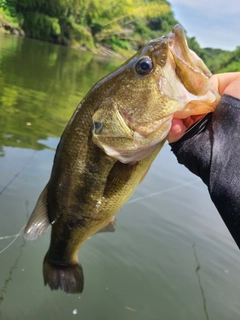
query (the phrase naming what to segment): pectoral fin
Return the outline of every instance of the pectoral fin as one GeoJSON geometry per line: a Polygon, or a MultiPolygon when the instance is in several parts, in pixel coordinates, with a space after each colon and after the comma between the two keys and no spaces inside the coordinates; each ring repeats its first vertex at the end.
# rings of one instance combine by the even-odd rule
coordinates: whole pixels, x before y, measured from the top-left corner
{"type": "Polygon", "coordinates": [[[25,239],[30,240],[35,240],[39,238],[43,235],[49,227],[50,223],[47,212],[47,184],[46,187],[45,187],[40,195],[35,207],[24,231],[24,235],[25,239]]]}

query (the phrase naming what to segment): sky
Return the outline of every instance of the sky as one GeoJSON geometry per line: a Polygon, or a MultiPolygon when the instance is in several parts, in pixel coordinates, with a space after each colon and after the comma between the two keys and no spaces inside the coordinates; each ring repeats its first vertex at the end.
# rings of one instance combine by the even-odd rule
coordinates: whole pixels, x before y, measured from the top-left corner
{"type": "Polygon", "coordinates": [[[237,46],[240,46],[240,0],[168,0],[172,7],[175,18],[184,28],[186,30],[189,37],[195,37],[202,48],[207,47],[218,48],[228,50],[235,50],[237,46]]]}

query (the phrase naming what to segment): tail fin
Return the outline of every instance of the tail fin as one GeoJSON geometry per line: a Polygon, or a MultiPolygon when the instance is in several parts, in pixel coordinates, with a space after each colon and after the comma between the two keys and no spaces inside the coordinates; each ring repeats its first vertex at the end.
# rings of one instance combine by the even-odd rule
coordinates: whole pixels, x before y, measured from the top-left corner
{"type": "Polygon", "coordinates": [[[48,261],[46,257],[45,257],[43,265],[44,284],[49,286],[52,290],[56,290],[60,289],[70,294],[77,294],[83,292],[84,283],[83,270],[81,265],[76,263],[77,264],[71,264],[67,266],[56,265],[48,261]]]}

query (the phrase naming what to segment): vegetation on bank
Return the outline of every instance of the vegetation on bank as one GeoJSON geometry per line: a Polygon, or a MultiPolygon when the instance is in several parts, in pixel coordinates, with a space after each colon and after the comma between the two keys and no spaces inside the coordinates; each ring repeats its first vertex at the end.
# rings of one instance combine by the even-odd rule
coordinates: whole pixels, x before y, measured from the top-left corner
{"type": "MultiPolygon", "coordinates": [[[[0,28],[12,33],[23,35],[29,37],[51,42],[70,46],[95,52],[112,55],[116,53],[126,57],[131,55],[146,43],[146,40],[157,38],[169,32],[173,26],[177,23],[171,10],[169,3],[165,0],[123,0],[119,1],[113,0],[26,0],[0,0],[0,28]]],[[[232,52],[220,49],[204,48],[200,47],[195,38],[188,38],[189,45],[204,61],[213,73],[225,71],[236,71],[240,70],[240,46],[232,52]]]]}
{"type": "Polygon", "coordinates": [[[194,37],[192,38],[188,38],[188,43],[190,48],[196,52],[202,59],[206,64],[211,71],[212,73],[229,72],[233,72],[240,71],[240,46],[239,46],[233,51],[229,51],[220,49],[208,48],[201,48],[194,37]]]}
{"type": "Polygon", "coordinates": [[[132,53],[144,44],[144,35],[148,34],[148,38],[154,37],[154,31],[160,31],[164,32],[165,26],[161,21],[161,17],[170,12],[170,5],[164,0],[123,0],[119,1],[113,0],[39,0],[0,0],[0,12],[3,22],[9,21],[9,24],[5,24],[6,29],[16,29],[25,34],[26,36],[50,42],[68,45],[97,52],[103,47],[126,55],[128,52],[132,53]],[[153,27],[146,25],[152,23],[153,27]]]}

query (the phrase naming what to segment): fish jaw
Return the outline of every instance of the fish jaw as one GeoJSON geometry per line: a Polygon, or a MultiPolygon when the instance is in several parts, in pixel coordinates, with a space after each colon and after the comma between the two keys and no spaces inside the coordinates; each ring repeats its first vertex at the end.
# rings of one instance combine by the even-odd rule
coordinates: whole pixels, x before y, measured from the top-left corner
{"type": "Polygon", "coordinates": [[[166,139],[160,139],[159,143],[156,143],[152,145],[148,145],[144,147],[138,148],[140,147],[135,147],[135,149],[129,150],[112,148],[107,145],[101,144],[101,147],[107,155],[119,161],[124,164],[138,162],[150,156],[159,146],[159,144],[163,145],[164,144],[166,139]]]}
{"type": "Polygon", "coordinates": [[[180,25],[176,25],[173,29],[168,35],[168,43],[171,54],[172,52],[172,57],[175,63],[175,70],[177,75],[181,81],[188,91],[195,95],[203,95],[209,88],[209,80],[211,73],[200,58],[191,50],[189,49],[184,31],[180,25]]]}
{"type": "MultiPolygon", "coordinates": [[[[171,84],[171,87],[175,88],[175,98],[183,101],[184,107],[181,107],[175,112],[174,117],[183,118],[193,115],[205,114],[213,111],[220,100],[220,96],[218,92],[210,81],[211,73],[202,60],[198,57],[196,53],[188,48],[186,37],[183,29],[180,25],[176,25],[168,35],[168,41],[171,58],[174,64],[175,71],[177,76],[171,84]],[[177,77],[183,87],[177,85],[176,81],[177,77]]],[[[162,86],[162,90],[163,94],[170,95],[167,86],[162,86]]],[[[165,78],[171,79],[166,73],[165,78]]]]}
{"type": "Polygon", "coordinates": [[[178,118],[182,119],[192,115],[196,115],[205,114],[213,111],[220,99],[220,96],[209,79],[203,74],[198,70],[194,70],[190,65],[186,64],[184,66],[184,75],[191,74],[190,79],[195,77],[195,74],[199,80],[195,87],[196,92],[200,82],[205,84],[204,92],[200,85],[200,90],[197,95],[189,91],[179,77],[173,76],[172,70],[177,68],[177,64],[180,60],[176,62],[176,58],[175,60],[170,56],[168,59],[168,61],[162,70],[162,73],[159,79],[159,89],[162,94],[172,100],[177,101],[175,105],[175,109],[172,113],[174,118],[178,118]]]}

